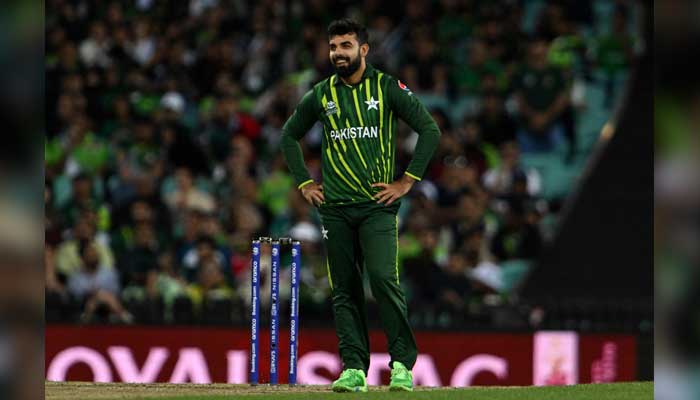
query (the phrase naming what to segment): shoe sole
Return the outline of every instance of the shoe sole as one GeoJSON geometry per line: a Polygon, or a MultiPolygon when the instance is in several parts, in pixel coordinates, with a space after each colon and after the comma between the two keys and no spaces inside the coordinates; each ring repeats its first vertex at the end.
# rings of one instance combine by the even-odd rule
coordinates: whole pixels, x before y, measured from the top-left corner
{"type": "Polygon", "coordinates": [[[359,387],[361,386],[354,387],[340,386],[336,386],[338,387],[333,387],[331,391],[339,393],[342,392],[367,392],[369,388],[365,387],[359,387]]]}
{"type": "Polygon", "coordinates": [[[389,391],[396,392],[412,392],[413,390],[413,388],[406,387],[402,386],[390,386],[389,391]]]}

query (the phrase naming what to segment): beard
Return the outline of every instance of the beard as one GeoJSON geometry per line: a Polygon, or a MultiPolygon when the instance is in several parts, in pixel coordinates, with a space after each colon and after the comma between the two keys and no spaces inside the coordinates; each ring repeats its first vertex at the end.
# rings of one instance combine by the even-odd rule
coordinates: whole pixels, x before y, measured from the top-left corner
{"type": "Polygon", "coordinates": [[[343,56],[337,56],[332,60],[332,64],[335,70],[340,77],[346,78],[350,76],[358,70],[361,64],[361,58],[359,48],[358,51],[357,56],[353,59],[343,56]],[[342,66],[337,66],[337,62],[341,60],[345,60],[346,64],[342,66]]]}

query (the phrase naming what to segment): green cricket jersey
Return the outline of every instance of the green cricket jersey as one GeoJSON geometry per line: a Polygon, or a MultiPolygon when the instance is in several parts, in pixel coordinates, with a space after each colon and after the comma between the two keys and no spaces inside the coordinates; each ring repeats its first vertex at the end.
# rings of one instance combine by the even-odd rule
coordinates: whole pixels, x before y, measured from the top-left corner
{"type": "Polygon", "coordinates": [[[426,109],[407,87],[397,79],[374,68],[368,63],[359,84],[347,85],[336,74],[318,83],[305,95],[283,128],[281,149],[299,188],[312,181],[304,162],[302,153],[298,142],[318,120],[323,124],[322,153],[322,173],[325,203],[331,205],[337,205],[373,201],[372,196],[381,188],[372,188],[370,184],[380,182],[389,183],[394,180],[397,121],[399,117],[420,135],[411,161],[405,173],[415,179],[420,180],[439,141],[439,129],[426,109]]]}

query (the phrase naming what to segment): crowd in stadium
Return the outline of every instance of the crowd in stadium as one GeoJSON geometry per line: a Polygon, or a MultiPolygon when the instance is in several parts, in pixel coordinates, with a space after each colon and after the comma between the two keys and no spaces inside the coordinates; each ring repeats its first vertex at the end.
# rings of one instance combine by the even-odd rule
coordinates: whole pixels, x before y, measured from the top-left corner
{"type": "MultiPolygon", "coordinates": [[[[549,152],[564,147],[568,158],[576,155],[576,116],[580,92],[596,71],[611,77],[627,68],[634,50],[631,15],[625,1],[617,1],[608,28],[600,33],[589,1],[448,0],[367,1],[293,0],[228,1],[224,0],[157,1],[48,0],[46,22],[45,262],[48,320],[69,321],[149,322],[139,307],[158,301],[161,322],[201,321],[207,312],[239,315],[250,300],[250,240],[259,236],[290,236],[303,241],[302,314],[327,320],[331,312],[318,213],[300,197],[278,148],[281,128],[304,93],[316,82],[332,74],[325,28],[331,20],[348,15],[367,25],[370,33],[369,63],[400,79],[429,107],[442,132],[441,142],[425,177],[403,201],[400,213],[400,266],[411,313],[420,316],[462,316],[478,312],[480,305],[506,302],[546,242],[540,223],[554,208],[541,198],[542,175],[521,163],[522,154],[549,152]],[[525,23],[534,3],[538,5],[532,23],[525,23]]],[[[302,140],[306,163],[313,177],[320,182],[320,131],[318,125],[302,140]]],[[[397,138],[397,174],[410,162],[416,134],[402,124],[397,138]]],[[[281,297],[288,297],[288,269],[284,269],[281,297]]]]}

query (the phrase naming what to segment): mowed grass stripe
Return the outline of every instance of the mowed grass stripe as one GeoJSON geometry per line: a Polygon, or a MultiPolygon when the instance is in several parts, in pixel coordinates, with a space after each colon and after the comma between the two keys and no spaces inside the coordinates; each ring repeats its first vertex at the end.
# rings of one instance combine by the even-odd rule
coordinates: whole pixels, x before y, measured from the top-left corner
{"type": "Polygon", "coordinates": [[[653,382],[642,382],[545,387],[481,387],[459,388],[428,388],[418,387],[413,393],[398,393],[388,392],[388,387],[370,387],[370,393],[344,394],[331,393],[329,386],[312,386],[300,385],[291,388],[285,385],[274,387],[267,385],[260,386],[215,384],[211,385],[130,384],[58,383],[46,382],[46,399],[60,400],[67,399],[101,400],[118,399],[169,400],[202,400],[253,399],[268,398],[286,400],[321,399],[350,396],[365,399],[405,399],[455,400],[459,399],[476,400],[653,400],[653,382]]]}

